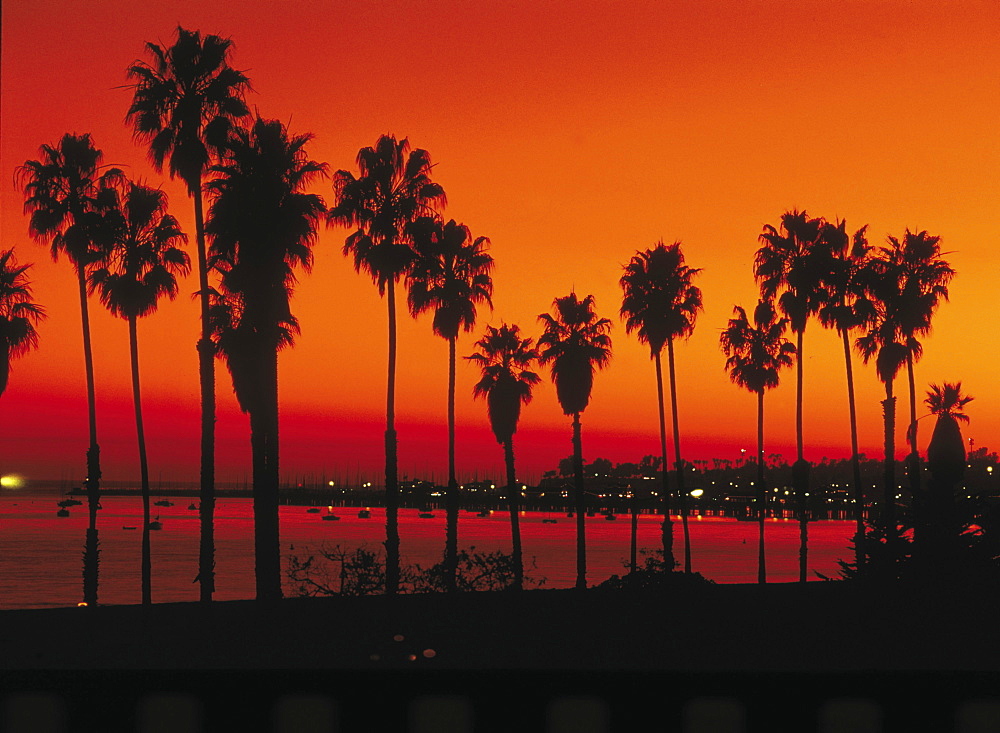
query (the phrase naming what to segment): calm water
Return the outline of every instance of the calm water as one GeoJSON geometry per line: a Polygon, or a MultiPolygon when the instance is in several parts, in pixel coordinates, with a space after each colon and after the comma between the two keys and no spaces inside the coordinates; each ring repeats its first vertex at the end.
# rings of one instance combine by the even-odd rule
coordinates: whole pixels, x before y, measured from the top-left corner
{"type": "MultiPolygon", "coordinates": [[[[86,505],[71,507],[67,519],[55,516],[60,495],[18,494],[0,495],[0,609],[75,605],[82,598],[82,554],[87,518],[86,505]]],[[[138,497],[103,497],[98,520],[101,548],[99,601],[103,604],[135,604],[140,602],[141,502],[138,497]]],[[[171,497],[172,507],[151,507],[164,529],[152,532],[153,602],[197,601],[198,513],[187,509],[193,499],[171,497]]],[[[756,581],[756,524],[727,518],[691,518],[692,569],[719,583],[756,581]]],[[[356,509],[336,508],[340,521],[325,521],[300,506],[281,506],[280,517],[282,556],[309,556],[322,545],[379,549],[384,537],[384,509],[372,508],[370,519],[359,519],[356,509]]],[[[216,502],[217,600],[247,599],[254,596],[252,499],[223,499],[216,502]]],[[[537,567],[528,574],[546,579],[545,587],[571,587],[575,580],[575,521],[560,513],[527,512],[520,519],[526,563],[534,556],[537,567]],[[557,524],[542,524],[544,518],[557,518],[557,524]]],[[[599,516],[587,518],[588,582],[593,585],[622,572],[629,555],[629,519],[625,514],[610,522],[599,516]]],[[[440,560],[444,546],[445,512],[436,510],[434,519],[420,519],[414,509],[399,512],[402,562],[429,566],[440,560]]],[[[855,525],[850,521],[825,521],[810,524],[809,570],[835,577],[838,559],[850,557],[849,543],[855,525]]],[[[798,524],[790,520],[769,520],[766,527],[768,581],[797,581],[798,524]]],[[[506,511],[483,517],[462,511],[459,524],[459,544],[482,551],[510,550],[510,523],[506,511]]],[[[639,518],[638,547],[654,549],[659,545],[659,516],[643,515],[639,518]]],[[[681,558],[682,538],[680,521],[675,524],[675,551],[681,558]]],[[[294,593],[286,578],[286,596],[294,593]]]]}

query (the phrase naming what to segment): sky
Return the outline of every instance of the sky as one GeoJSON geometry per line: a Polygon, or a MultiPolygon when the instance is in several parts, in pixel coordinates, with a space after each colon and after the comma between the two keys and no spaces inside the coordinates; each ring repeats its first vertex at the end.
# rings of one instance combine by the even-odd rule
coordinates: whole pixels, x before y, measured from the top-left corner
{"type": "MultiPolygon", "coordinates": [[[[875,245],[908,229],[938,235],[956,275],[915,371],[920,396],[931,383],[959,381],[974,398],[963,433],[978,447],[1000,448],[996,341],[1000,211],[1000,5],[992,1],[916,2],[905,0],[682,0],[651,2],[404,0],[257,2],[11,0],[3,4],[0,79],[0,241],[31,267],[35,300],[47,309],[38,350],[18,360],[0,402],[0,472],[80,483],[86,466],[86,400],[79,305],[72,268],[30,239],[13,171],[64,134],[89,132],[106,157],[133,178],[163,189],[194,247],[193,205],[181,185],[153,169],[123,120],[132,97],[125,71],[149,42],[170,45],[177,25],[233,39],[232,64],[251,78],[250,106],[262,116],[315,136],[306,151],[331,169],[355,170],[356,151],[388,132],[428,151],[449,201],[444,213],[490,239],[495,262],[493,310],[481,309],[475,331],[459,337],[458,354],[471,354],[486,325],[516,323],[532,338],[542,333],[536,318],[559,296],[594,294],[598,315],[614,320],[612,364],[596,377],[591,402],[582,417],[585,460],[636,461],[658,451],[655,376],[648,352],[619,320],[621,268],[636,251],[679,240],[705,299],[693,336],[676,347],[680,429],[684,458],[732,458],[755,447],[756,397],[729,382],[718,338],[736,304],[752,310],[758,295],[751,268],[761,229],[792,208],[867,229],[875,245]]],[[[301,274],[292,305],[303,330],[294,348],[280,354],[281,468],[283,476],[379,482],[383,463],[387,312],[377,290],[341,253],[346,229],[322,228],[311,274],[301,274]]],[[[182,281],[180,296],[138,325],[143,401],[152,480],[197,480],[199,424],[196,275],[182,281]]],[[[401,475],[446,480],[447,342],[432,333],[429,314],[415,320],[400,312],[397,407],[401,475]]],[[[105,479],[130,482],[139,475],[125,325],[92,300],[99,439],[105,479]]],[[[807,459],[845,458],[850,450],[843,353],[837,334],[811,322],[804,336],[804,425],[807,459]]],[[[523,413],[515,442],[520,477],[531,482],[571,453],[571,419],[563,415],[548,374],[523,413]]],[[[471,399],[477,369],[462,360],[457,379],[458,471],[461,479],[501,476],[503,455],[488,426],[485,403],[471,399]]],[[[248,420],[237,408],[226,368],[217,361],[219,479],[239,481],[249,474],[248,420]]],[[[794,459],[794,373],[766,397],[766,451],[794,459]]],[[[882,385],[855,354],[861,452],[880,455],[882,385]]],[[[325,179],[310,189],[332,202],[332,185],[325,179]]],[[[925,450],[932,421],[923,419],[920,441],[925,450]]]]}

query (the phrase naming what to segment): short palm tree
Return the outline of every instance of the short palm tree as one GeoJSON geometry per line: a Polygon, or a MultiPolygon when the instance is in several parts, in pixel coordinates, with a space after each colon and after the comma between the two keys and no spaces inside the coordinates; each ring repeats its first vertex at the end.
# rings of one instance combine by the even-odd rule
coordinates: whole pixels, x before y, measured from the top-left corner
{"type": "Polygon", "coordinates": [[[13,249],[0,251],[0,359],[0,396],[6,390],[9,380],[12,359],[20,357],[38,346],[38,337],[36,326],[46,315],[43,307],[32,302],[32,289],[31,282],[26,273],[32,264],[19,265],[13,249]]]}
{"type": "Polygon", "coordinates": [[[398,510],[399,502],[397,442],[395,416],[396,321],[395,284],[408,273],[416,257],[407,232],[407,225],[421,216],[432,215],[447,203],[443,188],[431,180],[431,161],[427,151],[420,149],[410,150],[408,139],[397,141],[392,135],[382,135],[373,147],[362,148],[357,155],[358,177],[346,170],[338,170],[333,177],[335,200],[327,215],[327,223],[355,229],[345,240],[344,255],[353,257],[355,269],[370,275],[382,296],[387,296],[388,314],[388,365],[385,446],[386,544],[386,593],[392,595],[398,591],[400,571],[399,558],[398,510]]]}
{"type": "Polygon", "coordinates": [[[833,267],[828,278],[829,298],[821,307],[818,314],[821,322],[825,327],[837,329],[843,342],[847,381],[852,454],[852,472],[856,527],[855,543],[856,567],[864,567],[864,543],[865,537],[864,514],[865,499],[862,487],[852,358],[850,334],[863,327],[873,316],[871,305],[865,296],[862,275],[868,264],[870,249],[866,236],[867,225],[854,232],[853,237],[847,234],[846,221],[842,220],[835,225],[827,224],[822,240],[833,258],[833,267]]]}
{"type": "Polygon", "coordinates": [[[764,391],[778,386],[780,369],[792,366],[795,348],[784,336],[788,318],[778,319],[772,302],[761,300],[755,309],[752,326],[743,308],[735,306],[734,314],[720,338],[720,344],[727,357],[726,367],[733,382],[757,395],[757,511],[759,526],[758,569],[758,583],[766,583],[764,523],[766,516],[766,501],[764,435],[764,391]]]}
{"type": "Polygon", "coordinates": [[[925,546],[924,559],[946,567],[953,561],[954,541],[962,533],[955,503],[956,489],[961,485],[966,466],[966,453],[959,422],[969,422],[969,418],[963,411],[965,406],[975,398],[961,394],[961,382],[953,384],[945,382],[943,386],[931,385],[925,401],[936,421],[931,440],[927,450],[927,457],[931,480],[927,493],[927,501],[922,503],[927,510],[923,518],[924,532],[914,534],[915,558],[921,552],[920,543],[925,546]]]}
{"type": "Polygon", "coordinates": [[[620,314],[626,321],[626,333],[636,331],[639,340],[649,346],[656,370],[661,450],[663,461],[662,509],[664,516],[661,533],[666,566],[672,569],[676,564],[673,553],[672,525],[670,516],[662,371],[660,357],[663,347],[667,346],[676,475],[684,535],[684,572],[691,573],[690,541],[680,445],[673,341],[678,338],[688,338],[693,331],[697,315],[702,309],[702,293],[691,281],[701,270],[687,267],[678,241],[668,247],[661,241],[653,248],[637,253],[625,267],[620,282],[624,295],[620,314]]]}
{"type": "Polygon", "coordinates": [[[248,77],[228,64],[232,41],[178,27],[176,40],[170,48],[147,42],[146,50],[152,61],[136,60],[126,72],[132,82],[133,99],[125,120],[132,123],[136,139],[149,145],[149,156],[157,172],[168,167],[171,177],[182,178],[194,203],[196,247],[201,313],[201,336],[198,344],[201,411],[200,521],[201,525],[199,563],[200,601],[210,602],[214,593],[215,423],[214,349],[209,318],[210,301],[202,193],[202,181],[212,161],[213,151],[217,154],[233,122],[250,114],[243,97],[250,88],[248,77]]]}
{"type": "Polygon", "coordinates": [[[491,306],[493,257],[486,251],[489,240],[485,237],[473,238],[468,227],[453,220],[444,223],[437,217],[425,216],[413,221],[408,229],[417,256],[407,276],[409,309],[413,317],[429,310],[433,311],[433,332],[449,342],[448,425],[448,484],[446,500],[446,526],[445,575],[446,588],[450,591],[457,591],[458,527],[459,502],[455,463],[455,394],[457,338],[461,330],[470,331],[474,328],[478,303],[491,306]]]}
{"type": "Polygon", "coordinates": [[[309,159],[304,148],[313,136],[306,134],[291,137],[281,122],[259,119],[249,128],[233,128],[224,157],[208,187],[212,198],[206,229],[212,240],[209,265],[220,272],[220,287],[212,320],[218,350],[230,369],[239,405],[250,415],[254,505],[256,598],[271,602],[281,598],[278,510],[279,505],[278,350],[290,345],[299,327],[289,308],[297,267],[309,272],[318,224],[327,212],[322,197],[304,191],[311,182],[325,173],[326,165],[309,159]]]}
{"type": "Polygon", "coordinates": [[[122,197],[116,191],[103,213],[104,225],[111,248],[89,274],[89,291],[98,293],[101,301],[113,315],[124,319],[128,322],[132,385],[140,467],[143,526],[141,553],[141,596],[143,605],[151,604],[150,488],[140,389],[137,329],[137,320],[155,312],[161,295],[174,299],[178,291],[177,275],[186,275],[190,269],[189,257],[178,245],[187,240],[174,217],[166,213],[167,197],[162,191],[134,183],[127,183],[122,197]]]}
{"type": "Polygon", "coordinates": [[[788,319],[792,330],[797,335],[796,412],[796,433],[797,459],[793,467],[793,484],[796,495],[800,525],[799,581],[806,582],[808,547],[808,511],[806,502],[809,491],[809,464],[804,457],[803,426],[803,336],[809,318],[816,314],[829,297],[827,286],[833,266],[829,252],[821,243],[827,223],[822,218],[809,218],[806,212],[793,211],[782,214],[780,229],[767,224],[759,238],[762,244],[755,255],[754,272],[763,300],[778,298],[778,306],[788,319]]]}
{"type": "Polygon", "coordinates": [[[512,550],[515,576],[514,585],[517,590],[523,589],[523,556],[519,523],[519,503],[520,491],[516,479],[513,441],[520,415],[521,406],[531,401],[533,387],[541,381],[539,376],[531,370],[538,355],[531,338],[522,338],[518,326],[504,324],[498,329],[488,325],[485,335],[475,344],[481,351],[466,357],[480,366],[483,375],[473,388],[474,397],[486,399],[488,416],[492,430],[498,442],[504,449],[507,489],[512,535],[512,550]]]}
{"type": "Polygon", "coordinates": [[[589,404],[595,371],[609,365],[611,357],[610,319],[599,319],[594,309],[594,298],[591,294],[581,300],[572,292],[553,301],[553,314],[543,313],[538,316],[545,330],[538,340],[540,364],[550,366],[552,379],[556,386],[557,398],[565,414],[573,416],[574,475],[574,494],[577,519],[577,570],[576,589],[586,589],[586,574],[585,505],[582,443],[580,415],[589,404]]]}
{"type": "Polygon", "coordinates": [[[100,255],[104,243],[99,239],[100,201],[113,183],[122,177],[119,169],[102,167],[103,153],[95,147],[89,134],[80,135],[66,134],[54,145],[43,145],[40,149],[40,159],[27,161],[17,169],[17,180],[25,195],[25,211],[30,214],[29,233],[35,240],[50,244],[53,259],[57,261],[60,254],[66,255],[76,271],[81,310],[88,405],[89,446],[87,452],[87,472],[85,482],[88,500],[89,520],[85,543],[83,579],[83,602],[90,606],[97,605],[98,593],[99,544],[96,520],[100,497],[100,451],[97,432],[94,374],[86,280],[86,271],[100,255]]]}

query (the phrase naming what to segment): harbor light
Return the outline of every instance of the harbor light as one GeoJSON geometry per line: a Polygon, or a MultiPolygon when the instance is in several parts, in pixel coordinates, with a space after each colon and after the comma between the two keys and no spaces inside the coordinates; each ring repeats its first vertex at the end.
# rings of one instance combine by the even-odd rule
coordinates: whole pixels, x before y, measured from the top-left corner
{"type": "Polygon", "coordinates": [[[331,481],[328,482],[328,484],[330,487],[334,487],[335,486],[335,482],[331,480],[331,481]]]}
{"type": "Polygon", "coordinates": [[[690,495],[695,498],[700,498],[703,494],[704,493],[703,489],[698,488],[700,489],[695,489],[690,492],[690,495]]]}

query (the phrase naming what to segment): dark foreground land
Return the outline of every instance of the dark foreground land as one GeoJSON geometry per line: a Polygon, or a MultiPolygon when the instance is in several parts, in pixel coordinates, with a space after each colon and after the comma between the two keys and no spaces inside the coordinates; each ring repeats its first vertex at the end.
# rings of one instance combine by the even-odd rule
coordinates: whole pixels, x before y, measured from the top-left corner
{"type": "Polygon", "coordinates": [[[206,609],[197,604],[0,611],[0,679],[3,691],[67,690],[77,708],[114,713],[119,702],[134,715],[136,696],[149,689],[185,692],[244,720],[239,729],[266,729],[263,702],[283,694],[329,695],[357,721],[381,716],[403,721],[415,696],[449,694],[473,702],[477,720],[495,721],[495,727],[477,724],[476,730],[528,730],[554,698],[588,696],[611,702],[610,720],[641,720],[640,711],[674,705],[673,718],[682,715],[678,701],[734,696],[746,706],[751,720],[776,725],[803,707],[812,710],[829,698],[874,699],[888,705],[883,730],[953,730],[953,726],[906,728],[936,716],[953,723],[956,705],[970,697],[1000,700],[1000,596],[996,589],[863,589],[839,581],[806,584],[722,585],[649,591],[565,590],[346,598],[288,599],[268,609],[253,602],[219,602],[206,609]],[[239,705],[219,701],[222,694],[239,694],[239,705]]]}

